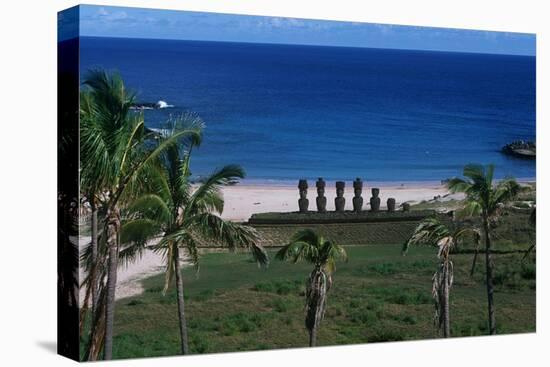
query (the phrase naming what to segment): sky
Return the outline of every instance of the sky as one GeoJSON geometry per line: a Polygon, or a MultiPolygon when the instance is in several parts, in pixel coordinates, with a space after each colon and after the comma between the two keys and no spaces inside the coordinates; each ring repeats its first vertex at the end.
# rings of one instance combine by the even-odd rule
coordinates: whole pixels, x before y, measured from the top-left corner
{"type": "Polygon", "coordinates": [[[337,21],[311,20],[293,18],[241,15],[120,7],[82,5],[69,11],[61,12],[58,18],[58,40],[81,36],[140,38],[269,43],[381,48],[404,49],[520,55],[536,55],[536,36],[531,34],[455,29],[337,21]]]}

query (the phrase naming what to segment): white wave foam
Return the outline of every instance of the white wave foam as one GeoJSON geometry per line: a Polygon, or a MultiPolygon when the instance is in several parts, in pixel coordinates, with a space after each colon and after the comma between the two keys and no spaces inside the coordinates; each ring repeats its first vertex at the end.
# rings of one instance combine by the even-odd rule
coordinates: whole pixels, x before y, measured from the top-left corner
{"type": "Polygon", "coordinates": [[[152,127],[148,128],[150,130],[157,133],[158,134],[163,137],[166,137],[170,135],[172,131],[171,129],[159,128],[150,128],[152,127]]]}
{"type": "Polygon", "coordinates": [[[166,102],[167,101],[159,100],[156,104],[157,108],[161,109],[166,108],[170,108],[175,106],[173,105],[171,105],[166,102]]]}

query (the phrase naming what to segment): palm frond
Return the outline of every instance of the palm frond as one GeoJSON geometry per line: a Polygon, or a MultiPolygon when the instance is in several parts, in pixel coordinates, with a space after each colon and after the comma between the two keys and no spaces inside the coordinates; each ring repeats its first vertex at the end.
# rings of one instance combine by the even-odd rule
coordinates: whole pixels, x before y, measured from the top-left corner
{"type": "Polygon", "coordinates": [[[163,223],[169,223],[172,219],[172,212],[167,203],[159,195],[153,194],[145,194],[140,197],[131,204],[127,210],[128,216],[132,217],[134,215],[157,222],[159,226],[163,223]]]}
{"type": "Polygon", "coordinates": [[[187,130],[182,130],[175,133],[161,142],[153,149],[146,152],[141,158],[136,160],[133,166],[125,176],[118,186],[113,198],[110,201],[111,205],[115,205],[123,194],[126,189],[129,182],[138,176],[147,165],[156,159],[167,149],[176,145],[180,138],[200,135],[200,130],[192,129],[185,129],[187,130]]]}
{"type": "Polygon", "coordinates": [[[275,255],[276,259],[283,261],[286,260],[291,260],[294,264],[300,260],[306,260],[310,258],[313,258],[312,253],[318,251],[314,248],[309,248],[312,247],[310,243],[303,241],[294,241],[282,247],[275,255]],[[307,253],[307,256],[303,255],[307,253]]]}
{"type": "Polygon", "coordinates": [[[120,234],[121,247],[119,251],[119,265],[127,265],[138,260],[142,257],[147,247],[147,242],[160,235],[162,230],[162,228],[157,221],[143,218],[131,220],[122,224],[120,234]]]}
{"type": "MultiPolygon", "coordinates": [[[[486,182],[486,170],[484,166],[480,164],[476,164],[472,163],[471,164],[467,164],[464,168],[463,173],[464,177],[467,177],[471,179],[474,183],[485,182],[486,182]]],[[[493,169],[494,171],[494,165],[493,167],[492,171],[493,169]]]]}
{"type": "Polygon", "coordinates": [[[306,261],[315,265],[320,268],[325,268],[329,274],[335,270],[335,261],[340,260],[347,261],[347,255],[345,249],[333,241],[325,239],[314,231],[310,229],[305,229],[297,232],[291,237],[290,242],[279,250],[276,255],[277,260],[289,260],[295,263],[299,261],[306,261]]]}
{"type": "Polygon", "coordinates": [[[482,205],[479,201],[475,200],[468,200],[468,198],[465,202],[464,207],[456,211],[456,214],[458,218],[474,217],[478,216],[482,213],[483,209],[482,205]]]}
{"type": "Polygon", "coordinates": [[[497,185],[495,189],[494,196],[494,203],[504,203],[514,199],[522,190],[521,186],[515,179],[511,178],[507,178],[500,181],[497,185]]]}
{"type": "Polygon", "coordinates": [[[247,248],[260,266],[267,266],[269,262],[267,253],[263,247],[259,245],[259,236],[256,230],[252,227],[224,220],[218,216],[210,213],[197,214],[185,219],[185,222],[181,229],[170,235],[170,238],[178,239],[187,234],[189,227],[195,233],[200,234],[201,238],[206,241],[210,241],[233,250],[237,248],[247,248]]]}
{"type": "MultiPolygon", "coordinates": [[[[245,177],[245,172],[239,165],[228,165],[217,170],[209,176],[206,179],[195,191],[192,195],[186,207],[186,215],[189,215],[193,213],[200,213],[208,210],[208,209],[216,208],[211,205],[214,203],[213,198],[219,198],[220,188],[223,186],[232,185],[238,182],[238,179],[241,179],[245,177]]],[[[216,202],[219,210],[220,198],[216,202]]],[[[221,208],[223,211],[223,206],[221,208]]]]}
{"type": "Polygon", "coordinates": [[[416,228],[413,233],[409,238],[404,244],[402,249],[402,253],[406,254],[408,250],[411,245],[427,245],[436,246],[441,239],[449,236],[450,232],[446,225],[444,224],[438,219],[434,217],[426,219],[420,223],[416,228]]]}
{"type": "Polygon", "coordinates": [[[453,178],[449,179],[446,185],[448,189],[449,189],[451,193],[464,192],[468,190],[468,189],[471,185],[470,183],[462,179],[454,177],[456,178],[453,178]]]}

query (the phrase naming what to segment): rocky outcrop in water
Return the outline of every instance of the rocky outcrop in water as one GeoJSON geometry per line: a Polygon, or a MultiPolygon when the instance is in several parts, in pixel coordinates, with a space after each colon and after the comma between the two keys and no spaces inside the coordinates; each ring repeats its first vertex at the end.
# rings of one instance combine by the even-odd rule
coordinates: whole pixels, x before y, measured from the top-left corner
{"type": "Polygon", "coordinates": [[[502,148],[502,152],[505,154],[521,158],[530,159],[536,159],[536,146],[535,142],[527,142],[522,140],[518,140],[506,145],[502,148]]]}
{"type": "Polygon", "coordinates": [[[131,109],[140,110],[160,109],[173,107],[175,107],[162,100],[160,100],[155,103],[147,102],[139,102],[132,104],[131,109]]]}

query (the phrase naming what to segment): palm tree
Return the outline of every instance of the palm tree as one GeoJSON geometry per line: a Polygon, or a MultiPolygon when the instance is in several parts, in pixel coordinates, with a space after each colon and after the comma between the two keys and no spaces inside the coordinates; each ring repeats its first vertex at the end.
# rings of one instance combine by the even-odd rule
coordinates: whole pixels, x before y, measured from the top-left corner
{"type": "Polygon", "coordinates": [[[438,247],[438,254],[439,264],[437,270],[433,276],[432,291],[435,307],[435,315],[434,320],[445,338],[451,337],[450,320],[450,305],[449,298],[453,280],[453,263],[450,257],[450,253],[453,248],[457,246],[460,237],[469,232],[473,232],[475,238],[479,236],[477,230],[467,229],[457,229],[453,231],[445,224],[435,217],[426,219],[417,226],[414,232],[411,236],[405,243],[403,249],[403,255],[405,255],[411,245],[425,244],[438,247]]]}
{"type": "MultiPolygon", "coordinates": [[[[528,220],[530,226],[531,226],[534,228],[536,228],[536,207],[532,207],[534,208],[532,209],[528,220]]],[[[525,260],[534,249],[535,249],[536,245],[536,238],[535,240],[532,244],[527,250],[522,260],[525,260]]]]}
{"type": "MultiPolygon", "coordinates": [[[[131,262],[146,249],[148,241],[155,237],[157,233],[163,233],[160,241],[151,248],[164,254],[166,261],[165,284],[164,291],[166,293],[175,276],[178,310],[181,350],[182,354],[189,354],[184,298],[184,290],[180,262],[180,250],[184,248],[197,268],[199,264],[198,247],[210,241],[233,250],[237,247],[248,248],[259,265],[268,265],[267,253],[257,244],[258,240],[256,231],[250,227],[223,220],[218,215],[223,212],[224,202],[220,189],[224,186],[234,184],[245,175],[241,166],[229,165],[217,170],[195,187],[191,183],[189,166],[192,147],[199,142],[192,141],[189,150],[182,155],[179,147],[172,147],[164,153],[164,180],[153,193],[146,194],[136,200],[128,211],[129,220],[124,222],[122,228],[122,243],[127,244],[121,252],[121,257],[131,262]]],[[[176,130],[169,132],[165,129],[165,134],[172,135],[176,130]]]]}
{"type": "Polygon", "coordinates": [[[307,281],[306,300],[306,312],[305,325],[309,333],[309,347],[316,346],[318,328],[324,316],[326,306],[327,292],[330,288],[332,284],[332,274],[336,269],[335,264],[338,259],[347,260],[347,255],[345,249],[333,241],[325,239],[309,228],[298,232],[291,238],[290,243],[281,248],[276,254],[276,258],[280,260],[288,260],[294,263],[302,260],[315,265],[307,281]]]}
{"type": "Polygon", "coordinates": [[[497,220],[500,214],[503,204],[511,200],[518,194],[521,189],[520,185],[513,178],[507,178],[499,182],[495,185],[493,182],[494,170],[494,165],[491,164],[485,167],[477,164],[470,164],[465,166],[463,174],[464,178],[453,178],[448,181],[447,185],[451,192],[462,192],[466,194],[466,202],[463,213],[469,216],[481,216],[483,235],[485,247],[486,283],[488,304],[489,334],[496,334],[493,277],[493,265],[491,253],[491,228],[496,225],[497,220]]]}
{"type": "MultiPolygon", "coordinates": [[[[87,293],[87,298],[91,295],[92,303],[92,316],[95,312],[97,304],[98,276],[98,262],[99,258],[98,247],[99,232],[98,215],[100,204],[98,183],[100,178],[89,174],[81,176],[80,189],[85,195],[86,200],[90,207],[91,213],[90,217],[91,239],[90,245],[91,253],[91,257],[89,265],[86,269],[89,277],[88,282],[82,284],[88,285],[87,293]]],[[[84,122],[85,120],[94,118],[94,112],[93,101],[89,92],[83,91],[80,95],[80,120],[84,122]]],[[[84,310],[87,310],[87,300],[84,310]]]]}
{"type": "Polygon", "coordinates": [[[106,212],[104,220],[101,240],[107,250],[106,261],[107,282],[98,296],[98,304],[93,320],[88,357],[93,360],[97,358],[103,345],[104,359],[112,359],[112,349],[116,280],[120,242],[121,214],[121,207],[132,200],[152,181],[160,154],[170,147],[175,145],[183,137],[200,136],[200,130],[192,129],[181,130],[159,143],[157,134],[145,128],[142,113],[133,113],[130,108],[134,102],[134,95],[126,90],[121,77],[116,74],[108,74],[103,71],[91,71],[84,84],[87,88],[89,103],[85,104],[86,113],[81,113],[80,132],[80,152],[81,178],[82,182],[94,182],[97,196],[102,195],[106,212]],[[99,302],[104,302],[100,308],[99,302]]]}

